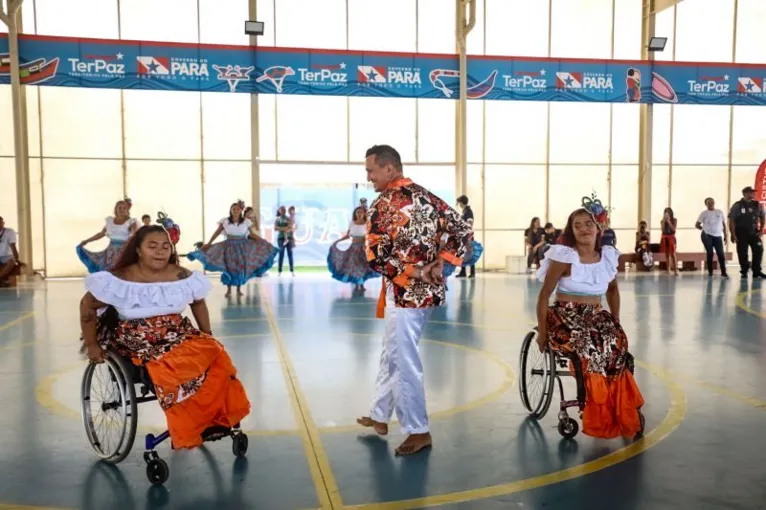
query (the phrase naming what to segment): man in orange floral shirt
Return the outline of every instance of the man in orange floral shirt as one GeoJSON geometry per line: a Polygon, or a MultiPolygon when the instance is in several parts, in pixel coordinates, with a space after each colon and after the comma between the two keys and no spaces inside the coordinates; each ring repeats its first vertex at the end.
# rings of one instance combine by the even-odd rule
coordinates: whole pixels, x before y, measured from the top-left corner
{"type": "Polygon", "coordinates": [[[444,261],[460,267],[464,255],[473,238],[472,229],[459,214],[441,199],[404,176],[399,152],[388,145],[379,145],[368,149],[366,156],[366,168],[368,179],[380,194],[368,209],[366,248],[369,267],[383,275],[383,285],[378,305],[378,318],[385,318],[385,334],[374,398],[369,415],[356,420],[360,425],[373,428],[380,435],[388,434],[388,423],[395,409],[406,439],[395,452],[407,456],[432,445],[426,408],[423,370],[418,349],[421,334],[434,307],[444,303],[446,291],[442,270],[444,261]]]}

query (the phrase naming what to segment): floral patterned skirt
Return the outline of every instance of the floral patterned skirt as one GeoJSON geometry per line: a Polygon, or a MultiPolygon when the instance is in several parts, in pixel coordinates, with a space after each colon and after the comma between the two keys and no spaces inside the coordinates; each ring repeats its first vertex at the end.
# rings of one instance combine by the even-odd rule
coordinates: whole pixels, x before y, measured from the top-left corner
{"type": "MultiPolygon", "coordinates": [[[[467,248],[461,267],[466,267],[475,266],[481,257],[483,250],[483,245],[477,241],[473,240],[467,248]]],[[[443,277],[447,278],[455,272],[456,268],[455,266],[449,263],[445,262],[443,266],[443,277]]]]}
{"type": "Polygon", "coordinates": [[[609,311],[605,310],[599,305],[557,301],[549,309],[547,317],[547,328],[550,348],[567,358],[574,352],[582,364],[586,394],[586,401],[582,419],[584,433],[593,437],[612,438],[620,436],[632,438],[642,429],[639,410],[645,402],[633,377],[633,358],[628,351],[628,340],[625,332],[609,311]]]}
{"type": "Polygon", "coordinates": [[[79,259],[86,267],[89,273],[93,273],[110,269],[117,261],[126,242],[124,241],[111,240],[107,247],[103,250],[99,252],[93,252],[84,248],[83,246],[77,246],[76,251],[79,259]]]}
{"type": "Polygon", "coordinates": [[[260,237],[256,239],[244,238],[231,238],[213,245],[206,251],[199,249],[186,255],[191,260],[199,260],[207,271],[221,272],[221,282],[227,286],[240,286],[246,284],[251,278],[263,276],[273,265],[278,252],[277,248],[267,241],[260,237]]]}
{"type": "Polygon", "coordinates": [[[219,426],[232,428],[250,413],[250,403],[232,362],[222,345],[217,340],[193,327],[190,320],[179,315],[166,315],[142,319],[121,321],[109,343],[111,347],[135,364],[145,366],[154,386],[154,392],[166,416],[169,431],[174,448],[192,448],[202,444],[202,433],[210,427],[219,426]]]}
{"type": "Polygon", "coordinates": [[[369,265],[366,256],[364,242],[357,241],[353,241],[348,249],[342,250],[333,245],[330,247],[327,259],[328,268],[333,278],[344,283],[353,283],[357,285],[362,285],[366,281],[380,276],[380,274],[372,270],[369,265]]]}

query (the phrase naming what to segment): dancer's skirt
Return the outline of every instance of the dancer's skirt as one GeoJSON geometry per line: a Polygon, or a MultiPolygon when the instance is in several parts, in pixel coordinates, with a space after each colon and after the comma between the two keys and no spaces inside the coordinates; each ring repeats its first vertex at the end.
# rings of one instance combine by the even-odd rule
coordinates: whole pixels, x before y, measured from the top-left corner
{"type": "MultiPolygon", "coordinates": [[[[477,241],[473,240],[470,245],[460,267],[466,267],[475,266],[481,257],[483,250],[483,245],[477,241]]],[[[456,267],[449,263],[445,262],[443,268],[443,275],[445,278],[451,276],[455,271],[456,267]]]]}
{"type": "Polygon", "coordinates": [[[629,352],[627,335],[611,313],[598,305],[558,301],[548,308],[547,325],[550,348],[566,358],[575,353],[582,364],[586,396],[585,406],[582,417],[583,433],[600,438],[612,438],[620,436],[632,438],[641,431],[640,409],[645,402],[633,376],[634,364],[632,356],[629,352]]]}
{"type": "Polygon", "coordinates": [[[343,251],[334,245],[330,247],[327,259],[328,268],[333,278],[341,282],[361,285],[368,280],[373,278],[380,277],[380,274],[372,270],[369,266],[366,256],[364,242],[355,241],[351,243],[350,247],[343,251]]]}
{"type": "Polygon", "coordinates": [[[231,238],[222,242],[214,244],[206,252],[198,249],[186,255],[189,259],[200,261],[206,271],[221,272],[221,282],[227,286],[239,286],[243,285],[252,278],[259,277],[266,273],[273,265],[278,252],[277,248],[262,238],[253,239],[247,238],[231,238]]]}
{"type": "Polygon", "coordinates": [[[76,251],[79,259],[85,266],[89,273],[95,273],[101,271],[109,270],[117,261],[125,244],[125,241],[111,240],[107,247],[103,250],[99,252],[93,252],[82,246],[77,246],[76,251]]]}

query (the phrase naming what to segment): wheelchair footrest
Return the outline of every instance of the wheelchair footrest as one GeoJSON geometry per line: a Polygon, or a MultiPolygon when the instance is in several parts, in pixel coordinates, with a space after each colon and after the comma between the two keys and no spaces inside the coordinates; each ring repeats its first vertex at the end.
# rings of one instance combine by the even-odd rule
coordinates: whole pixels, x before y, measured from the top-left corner
{"type": "Polygon", "coordinates": [[[202,434],[202,438],[204,442],[216,441],[231,436],[232,430],[227,427],[221,426],[214,426],[206,429],[202,434]]]}

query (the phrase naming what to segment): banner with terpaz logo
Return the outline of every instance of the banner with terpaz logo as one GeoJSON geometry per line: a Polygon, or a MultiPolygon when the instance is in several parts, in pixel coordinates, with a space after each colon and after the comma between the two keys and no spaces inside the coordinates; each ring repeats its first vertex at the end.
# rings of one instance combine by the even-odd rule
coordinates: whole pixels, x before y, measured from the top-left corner
{"type": "MultiPolygon", "coordinates": [[[[459,92],[459,69],[457,56],[356,51],[208,45],[36,36],[22,35],[20,39],[21,83],[31,85],[214,92],[457,99],[459,92]]],[[[666,103],[735,105],[766,105],[766,65],[709,63],[626,61],[468,56],[468,99],[603,102],[666,103]]],[[[10,64],[7,35],[0,35],[0,83],[10,83],[10,64]]]]}

